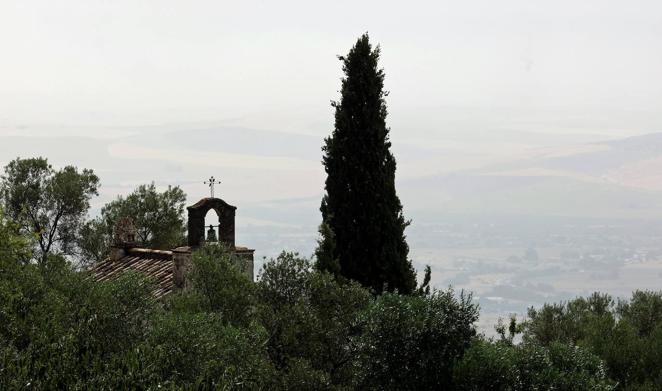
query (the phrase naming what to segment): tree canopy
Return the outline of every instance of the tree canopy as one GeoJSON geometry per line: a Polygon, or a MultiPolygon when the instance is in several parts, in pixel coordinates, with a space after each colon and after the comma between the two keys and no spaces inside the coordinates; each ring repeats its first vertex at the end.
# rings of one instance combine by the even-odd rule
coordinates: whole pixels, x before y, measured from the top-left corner
{"type": "Polygon", "coordinates": [[[342,80],[341,100],[333,103],[335,110],[335,127],[330,137],[325,139],[323,162],[327,176],[325,187],[326,192],[321,203],[322,221],[320,232],[322,236],[317,252],[318,267],[357,281],[377,292],[397,290],[404,293],[413,292],[416,286],[415,274],[408,253],[409,249],[405,239],[404,231],[408,223],[403,214],[401,203],[396,193],[394,181],[396,166],[395,158],[390,151],[389,129],[386,125],[387,110],[385,101],[384,72],[378,65],[380,54],[379,47],[373,49],[367,34],[360,37],[347,56],[340,58],[345,76],[342,80]]]}
{"type": "Polygon", "coordinates": [[[66,166],[58,170],[54,169],[44,157],[25,159],[18,158],[10,162],[5,168],[0,187],[0,193],[7,216],[15,222],[21,232],[31,234],[27,236],[33,239],[35,249],[34,258],[40,263],[44,263],[52,252],[58,252],[67,255],[75,255],[75,246],[80,228],[90,206],[90,198],[97,194],[99,180],[92,170],[84,169],[80,171],[75,166],[66,166]]]}
{"type": "Polygon", "coordinates": [[[662,388],[662,291],[634,291],[630,300],[622,299],[614,300],[610,295],[597,293],[585,298],[581,297],[562,303],[545,304],[542,308],[537,309],[531,308],[528,312],[528,319],[523,325],[523,337],[525,342],[548,346],[559,343],[586,349],[604,360],[607,375],[618,382],[620,389],[633,390],[656,390],[662,388]]]}
{"type": "Polygon", "coordinates": [[[184,216],[186,196],[182,189],[177,186],[170,186],[162,191],[158,191],[154,183],[139,186],[126,197],[119,196],[114,200],[106,204],[101,211],[101,216],[86,223],[81,230],[82,234],[79,243],[84,261],[93,262],[101,260],[107,256],[115,224],[120,217],[132,217],[137,229],[137,245],[151,248],[168,249],[184,244],[185,240],[185,216],[184,216]]]}

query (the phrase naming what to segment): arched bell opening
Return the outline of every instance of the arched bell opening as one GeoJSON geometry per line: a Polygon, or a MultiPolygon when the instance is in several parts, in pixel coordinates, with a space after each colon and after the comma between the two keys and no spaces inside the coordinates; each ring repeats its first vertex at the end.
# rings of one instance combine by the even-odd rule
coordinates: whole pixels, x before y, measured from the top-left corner
{"type": "Polygon", "coordinates": [[[208,243],[214,243],[219,241],[220,223],[220,216],[216,210],[212,208],[207,213],[205,216],[205,241],[208,243]]]}
{"type": "Polygon", "coordinates": [[[216,233],[218,241],[233,249],[235,248],[235,215],[236,207],[228,204],[223,200],[216,198],[204,198],[194,205],[188,207],[188,242],[189,246],[200,246],[207,238],[210,228],[216,233]],[[209,213],[213,208],[219,221],[214,225],[214,213],[209,213]]]}

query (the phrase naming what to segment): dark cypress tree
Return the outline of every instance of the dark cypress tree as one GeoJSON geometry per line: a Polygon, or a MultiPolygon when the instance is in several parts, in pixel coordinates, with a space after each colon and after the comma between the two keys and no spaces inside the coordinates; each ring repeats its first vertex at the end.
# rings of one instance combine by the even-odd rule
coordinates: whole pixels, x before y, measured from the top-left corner
{"type": "Polygon", "coordinates": [[[384,73],[378,66],[380,47],[372,49],[368,35],[364,33],[346,57],[340,57],[345,75],[342,81],[341,100],[332,104],[335,109],[335,128],[331,136],[325,139],[323,162],[327,176],[325,185],[326,193],[322,201],[321,209],[323,220],[320,230],[321,238],[316,252],[318,268],[356,280],[379,293],[384,290],[411,293],[416,287],[415,273],[408,257],[409,249],[405,239],[404,230],[408,224],[403,215],[401,202],[396,194],[394,181],[396,166],[395,158],[390,151],[389,130],[385,122],[387,111],[383,89],[384,73]]]}

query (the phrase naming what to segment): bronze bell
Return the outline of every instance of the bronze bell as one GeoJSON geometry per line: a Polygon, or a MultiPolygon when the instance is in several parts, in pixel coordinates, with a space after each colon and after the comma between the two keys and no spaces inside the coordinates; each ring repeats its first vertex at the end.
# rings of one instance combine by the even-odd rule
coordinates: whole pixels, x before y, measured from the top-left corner
{"type": "Polygon", "coordinates": [[[207,239],[205,239],[209,242],[215,242],[217,241],[217,237],[215,228],[211,225],[210,225],[208,230],[207,233],[207,239]]]}

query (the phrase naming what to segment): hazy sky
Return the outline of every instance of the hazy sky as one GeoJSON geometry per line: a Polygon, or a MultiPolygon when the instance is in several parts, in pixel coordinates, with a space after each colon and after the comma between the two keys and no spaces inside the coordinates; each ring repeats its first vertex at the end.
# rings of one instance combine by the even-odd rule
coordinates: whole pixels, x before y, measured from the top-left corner
{"type": "MultiPolygon", "coordinates": [[[[303,1],[54,1],[0,0],[0,136],[60,137],[69,136],[100,139],[101,153],[93,156],[76,142],[53,145],[54,151],[6,146],[0,164],[20,154],[44,153],[59,164],[70,163],[91,166],[101,172],[108,196],[140,182],[176,183],[216,173],[229,179],[228,191],[240,186],[237,196],[259,199],[313,195],[321,192],[322,174],[319,161],[321,139],[333,129],[330,101],[338,98],[340,64],[335,56],[346,53],[361,33],[369,31],[372,41],[382,46],[393,142],[400,161],[399,177],[413,177],[449,167],[477,164],[487,156],[523,151],[524,147],[574,143],[662,131],[662,3],[658,1],[432,1],[428,2],[344,1],[325,2],[303,1]],[[238,140],[198,140],[205,150],[198,156],[195,146],[182,149],[178,143],[166,143],[170,133],[213,128],[256,129],[277,136],[282,133],[307,135],[315,155],[299,156],[300,151],[286,143],[275,154],[263,148],[256,154],[244,146],[235,150],[238,140]],[[247,177],[240,169],[258,171],[272,168],[298,173],[285,178],[280,192],[272,173],[247,177]],[[113,170],[117,163],[101,161],[107,157],[130,161],[133,176],[113,170]],[[407,151],[420,158],[424,149],[447,160],[407,160],[407,151]],[[154,167],[133,161],[137,156],[160,163],[154,167]],[[266,195],[256,184],[263,180],[274,190],[266,195]]],[[[247,141],[259,144],[260,136],[247,141]]],[[[17,142],[5,137],[0,143],[17,142]]]]}
{"type": "Polygon", "coordinates": [[[630,134],[662,129],[659,108],[662,103],[662,4],[658,1],[472,1],[394,2],[374,1],[295,2],[153,1],[2,1],[0,16],[0,119],[3,132],[20,132],[22,128],[105,137],[122,134],[124,127],[211,121],[267,129],[314,134],[328,132],[331,116],[328,101],[337,97],[340,67],[334,56],[346,52],[360,33],[369,31],[374,41],[382,44],[393,127],[415,138],[466,128],[476,130],[501,127],[537,131],[630,134]]]}

